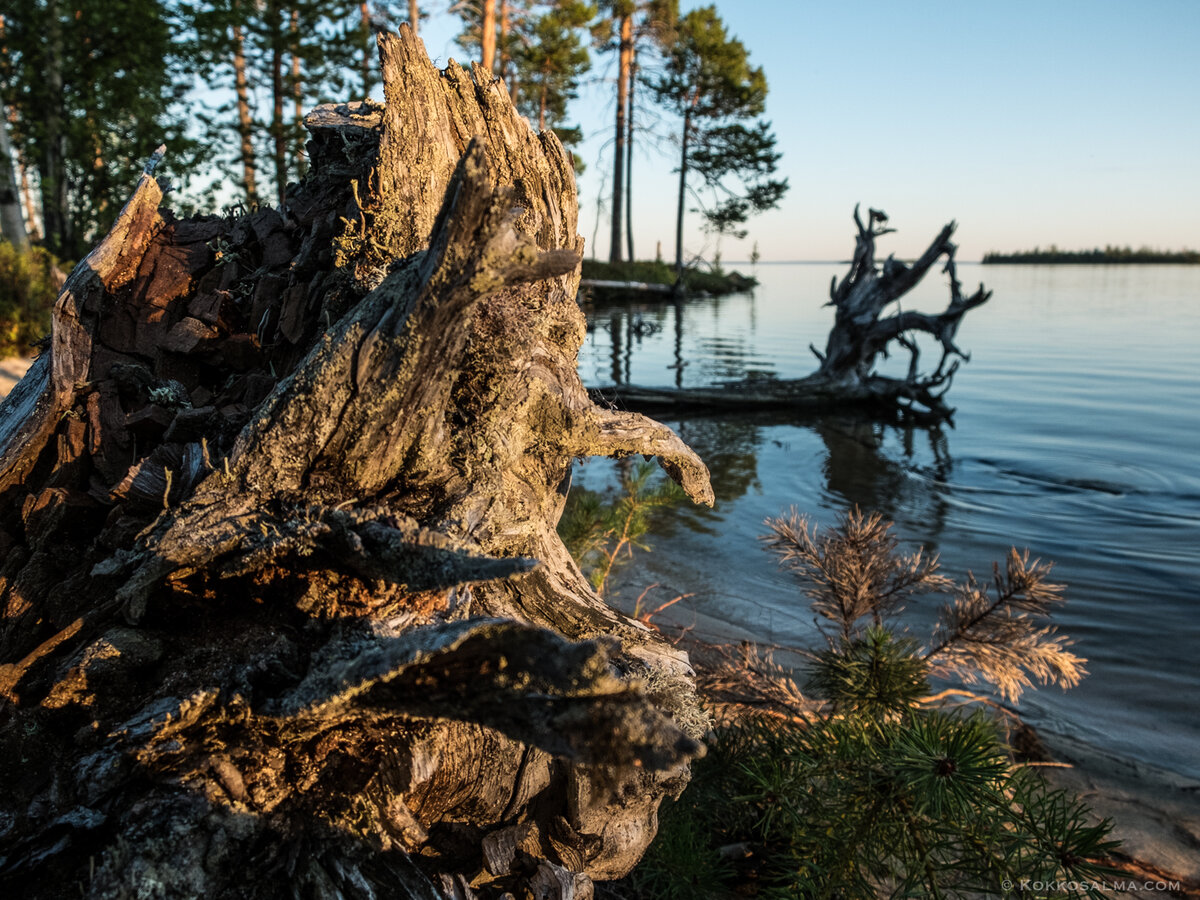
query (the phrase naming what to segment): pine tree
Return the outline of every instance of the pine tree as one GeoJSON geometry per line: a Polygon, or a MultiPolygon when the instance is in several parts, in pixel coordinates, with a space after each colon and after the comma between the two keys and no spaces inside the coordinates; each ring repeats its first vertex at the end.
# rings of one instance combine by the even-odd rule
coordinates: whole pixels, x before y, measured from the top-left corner
{"type": "Polygon", "coordinates": [[[590,55],[580,31],[596,16],[596,8],[583,0],[560,0],[546,5],[545,11],[531,20],[527,37],[514,48],[515,76],[521,87],[517,102],[518,109],[540,130],[552,128],[565,146],[571,147],[581,139],[580,128],[566,125],[568,102],[577,96],[579,80],[591,65],[590,55]]]}
{"type": "Polygon", "coordinates": [[[467,53],[478,54],[478,59],[484,68],[495,71],[498,34],[498,25],[502,23],[506,29],[511,28],[511,17],[505,2],[505,15],[497,19],[497,0],[459,0],[451,5],[451,11],[458,14],[463,23],[463,30],[455,40],[467,53]]]}
{"type": "Polygon", "coordinates": [[[377,63],[377,51],[374,38],[378,33],[394,30],[398,22],[407,22],[416,35],[423,15],[417,0],[409,0],[402,4],[387,0],[350,0],[345,15],[350,24],[346,30],[347,42],[358,47],[358,65],[361,82],[359,88],[363,97],[369,96],[379,80],[375,70],[377,63]],[[402,5],[404,14],[399,11],[402,5]]]}
{"type": "Polygon", "coordinates": [[[693,171],[700,177],[706,195],[699,195],[706,229],[719,235],[745,236],[739,227],[751,215],[777,206],[788,187],[786,180],[771,179],[780,156],[768,123],[761,121],[746,125],[764,111],[768,85],[761,68],[751,66],[745,45],[730,36],[713,6],[693,10],[680,20],[677,37],[670,49],[664,74],[654,82],[655,95],[681,117],[679,184],[676,224],[676,271],[683,273],[683,225],[689,173],[693,171]]]}
{"type": "Polygon", "coordinates": [[[236,134],[235,158],[241,172],[239,183],[243,200],[252,205],[259,201],[256,142],[258,136],[253,111],[253,101],[248,68],[246,32],[251,20],[254,0],[212,0],[203,4],[186,6],[185,11],[193,38],[191,46],[193,66],[200,78],[212,88],[232,90],[232,100],[213,109],[207,108],[196,116],[204,129],[206,141],[211,147],[221,147],[228,143],[230,126],[236,134]],[[232,124],[227,120],[235,115],[232,124]]]}
{"type": "Polygon", "coordinates": [[[626,241],[630,261],[634,258],[631,232],[632,156],[635,129],[633,104],[640,58],[650,48],[663,48],[673,40],[674,28],[678,15],[678,0],[602,0],[601,7],[606,16],[594,28],[600,49],[618,54],[618,70],[616,82],[616,103],[610,246],[610,262],[620,262],[622,257],[622,211],[626,219],[626,241]]]}
{"type": "Polygon", "coordinates": [[[1098,880],[1115,874],[1105,861],[1116,849],[1109,821],[1098,821],[1079,799],[1049,787],[1035,771],[1015,763],[1004,741],[1002,723],[980,711],[968,715],[940,707],[930,691],[931,675],[989,682],[1010,700],[1033,680],[1070,686],[1078,682],[1082,663],[1044,621],[1061,599],[1061,586],[1048,582],[1049,567],[1014,552],[993,578],[994,595],[970,578],[958,586],[941,574],[936,557],[901,553],[889,522],[854,510],[832,529],[818,533],[797,513],[769,521],[768,546],[803,583],[814,612],[833,627],[825,648],[811,654],[803,693],[785,669],[743,656],[745,668],[777,684],[760,698],[778,715],[755,715],[750,704],[744,717],[718,732],[677,806],[664,810],[658,838],[629,884],[638,900],[724,898],[751,883],[760,897],[1008,897],[1015,882],[1060,883],[1063,897],[1102,897],[1098,880]],[[926,595],[953,593],[927,650],[895,624],[905,605],[926,595]]]}
{"type": "Polygon", "coordinates": [[[187,79],[180,69],[180,49],[173,39],[181,30],[173,9],[161,0],[129,0],[121,4],[95,0],[77,0],[69,5],[57,0],[27,0],[5,15],[6,74],[1,88],[4,102],[13,113],[10,136],[23,158],[35,164],[39,182],[46,244],[60,256],[77,257],[115,217],[136,174],[153,148],[165,141],[172,145],[175,166],[185,165],[190,144],[185,137],[185,113],[178,105],[186,90],[187,79]]]}
{"type": "MultiPolygon", "coordinates": [[[[185,6],[194,40],[193,64],[207,83],[219,89],[218,96],[231,98],[200,116],[210,146],[229,148],[232,139],[236,138],[236,149],[231,153],[241,166],[240,188],[246,201],[255,202],[261,197],[280,204],[284,200],[288,183],[299,179],[307,169],[303,116],[310,107],[342,95],[353,85],[360,88],[362,43],[355,38],[362,25],[362,8],[359,2],[328,3],[324,0],[209,0],[185,6]],[[258,161],[263,155],[271,160],[273,188],[264,191],[258,161]]],[[[382,23],[385,12],[376,5],[371,22],[382,23]]]]}

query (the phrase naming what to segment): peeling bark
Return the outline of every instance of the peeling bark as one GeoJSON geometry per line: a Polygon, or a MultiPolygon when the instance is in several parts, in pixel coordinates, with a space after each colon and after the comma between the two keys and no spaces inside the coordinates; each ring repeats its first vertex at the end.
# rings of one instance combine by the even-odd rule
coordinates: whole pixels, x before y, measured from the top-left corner
{"type": "Polygon", "coordinates": [[[410,30],[379,40],[387,103],[320,107],[308,116],[310,172],[281,207],[232,218],[178,219],[163,209],[152,160],[109,236],[73,271],[55,308],[52,345],[0,408],[0,779],[0,885],[13,896],[395,897],[590,896],[591,880],[627,873],[653,836],[661,797],[681,790],[699,743],[678,724],[698,720],[687,657],[598,598],[555,535],[569,465],[580,455],[654,455],[698,502],[713,502],[705,466],[670,430],[646,418],[593,406],[575,371],[585,325],[575,302],[581,245],[572,167],[553,133],[534,135],[486,69],[437,71],[410,30]]]}
{"type": "Polygon", "coordinates": [[[956,246],[950,239],[957,225],[948,223],[911,267],[891,256],[880,266],[875,261],[875,239],[894,230],[885,226],[887,215],[871,209],[865,226],[856,206],[854,216],[858,232],[854,257],[846,277],[832,281],[829,304],[835,308],[835,320],[823,352],[809,345],[820,364],[816,371],[802,379],[780,380],[757,378],[692,389],[615,385],[592,391],[597,400],[618,400],[632,407],[648,409],[713,409],[782,408],[811,410],[858,405],[929,422],[949,421],[954,411],[944,400],[961,362],[970,359],[954,342],[963,316],[992,297],[982,284],[974,294],[964,297],[955,262],[956,246]],[[888,317],[881,314],[915,287],[942,257],[950,291],[950,303],[940,314],[899,309],[888,317]],[[910,354],[908,371],[903,379],[881,375],[874,371],[880,357],[886,357],[893,341],[910,354]],[[917,332],[933,335],[941,352],[934,372],[921,373],[917,332]]]}

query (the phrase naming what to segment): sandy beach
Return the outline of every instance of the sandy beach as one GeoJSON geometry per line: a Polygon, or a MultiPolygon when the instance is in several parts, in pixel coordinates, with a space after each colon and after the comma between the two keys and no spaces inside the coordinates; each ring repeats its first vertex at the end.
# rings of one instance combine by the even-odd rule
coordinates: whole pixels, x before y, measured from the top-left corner
{"type": "Polygon", "coordinates": [[[1062,736],[1041,734],[1042,741],[1054,763],[1040,770],[1052,785],[1068,790],[1086,802],[1097,816],[1114,821],[1113,837],[1122,842],[1121,857],[1133,880],[1141,884],[1141,890],[1105,892],[1112,896],[1200,897],[1200,784],[1194,779],[1106,753],[1102,749],[1062,736]],[[1161,889],[1159,882],[1179,882],[1178,889],[1161,889]]]}
{"type": "Polygon", "coordinates": [[[33,358],[21,357],[11,357],[0,360],[0,397],[6,396],[23,376],[33,362],[33,358]]]}

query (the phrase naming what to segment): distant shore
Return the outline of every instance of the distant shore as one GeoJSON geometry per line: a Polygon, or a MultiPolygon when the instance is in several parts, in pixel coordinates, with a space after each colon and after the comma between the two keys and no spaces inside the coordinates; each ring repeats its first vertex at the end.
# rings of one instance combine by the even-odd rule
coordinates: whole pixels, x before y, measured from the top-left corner
{"type": "Polygon", "coordinates": [[[985,265],[998,264],[1109,265],[1144,264],[1182,264],[1187,265],[1200,264],[1200,252],[1188,250],[1177,251],[1163,251],[1146,248],[1138,249],[1111,247],[1079,251],[1064,251],[1053,247],[1047,250],[1037,249],[1010,253],[988,252],[981,261],[985,265]]]}

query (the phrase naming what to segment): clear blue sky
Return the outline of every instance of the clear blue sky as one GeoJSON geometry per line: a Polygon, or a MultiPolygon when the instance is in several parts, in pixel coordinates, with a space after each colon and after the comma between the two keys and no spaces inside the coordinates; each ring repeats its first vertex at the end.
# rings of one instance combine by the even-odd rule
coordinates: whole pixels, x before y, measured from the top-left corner
{"type": "MultiPolygon", "coordinates": [[[[947,220],[956,219],[962,260],[978,259],[985,251],[1041,247],[1088,248],[1106,243],[1200,249],[1200,0],[945,0],[862,0],[853,4],[802,0],[717,0],[719,13],[765,71],[770,87],[767,116],[773,123],[791,189],[780,209],[751,220],[745,242],[725,241],[723,259],[745,259],[756,240],[764,260],[847,258],[853,247],[852,209],[856,201],[886,210],[900,230],[884,248],[902,255],[916,254],[947,220]]],[[[608,219],[602,220],[593,246],[597,198],[611,166],[613,63],[600,56],[573,113],[588,137],[580,152],[588,168],[580,181],[581,231],[597,255],[608,256],[608,219]]],[[[668,258],[674,253],[674,148],[665,136],[675,124],[664,119],[659,149],[642,148],[635,157],[634,233],[638,257],[651,257],[659,239],[668,258]]],[[[435,13],[421,30],[430,53],[441,62],[465,56],[451,41],[457,26],[445,13],[435,13]]],[[[689,253],[713,251],[692,214],[684,241],[689,253]]],[[[703,4],[682,0],[685,11],[703,4]]]]}

